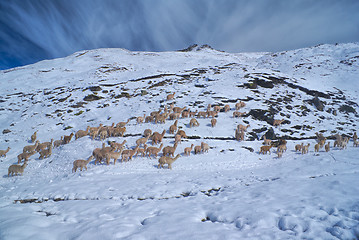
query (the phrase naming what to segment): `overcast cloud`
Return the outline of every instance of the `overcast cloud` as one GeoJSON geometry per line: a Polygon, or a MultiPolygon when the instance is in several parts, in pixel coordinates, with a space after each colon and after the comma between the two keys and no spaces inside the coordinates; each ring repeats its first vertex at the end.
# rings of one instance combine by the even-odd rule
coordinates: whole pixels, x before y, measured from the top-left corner
{"type": "Polygon", "coordinates": [[[359,42],[359,0],[353,0],[133,0],[129,1],[125,0],[8,0],[0,2],[0,69],[33,63],[40,60],[66,56],[80,50],[107,47],[119,47],[131,50],[162,51],[183,49],[192,44],[208,44],[217,49],[232,52],[255,51],[279,51],[312,46],[321,43],[359,42]]]}

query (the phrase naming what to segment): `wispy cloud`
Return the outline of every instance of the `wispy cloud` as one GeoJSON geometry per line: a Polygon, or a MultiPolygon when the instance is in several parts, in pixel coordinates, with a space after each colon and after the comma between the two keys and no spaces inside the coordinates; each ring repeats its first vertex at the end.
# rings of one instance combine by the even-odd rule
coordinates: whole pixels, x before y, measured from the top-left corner
{"type": "Polygon", "coordinates": [[[215,48],[231,52],[248,51],[278,51],[315,45],[319,43],[351,42],[359,40],[359,0],[250,0],[157,0],[151,1],[141,0],[123,1],[107,0],[63,0],[51,1],[11,0],[0,2],[0,68],[5,68],[13,66],[31,63],[42,59],[66,56],[78,50],[106,47],[119,47],[135,50],[160,51],[182,49],[193,43],[210,44],[215,48]]]}

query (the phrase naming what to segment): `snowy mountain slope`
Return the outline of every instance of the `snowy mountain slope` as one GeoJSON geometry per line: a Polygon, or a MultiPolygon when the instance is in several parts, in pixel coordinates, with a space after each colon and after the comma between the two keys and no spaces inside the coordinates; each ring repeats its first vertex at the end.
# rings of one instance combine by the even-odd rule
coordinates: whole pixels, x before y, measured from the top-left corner
{"type": "MultiPolygon", "coordinates": [[[[225,238],[272,239],[293,238],[350,239],[359,237],[358,186],[352,183],[358,180],[357,150],[351,141],[345,151],[334,148],[329,152],[314,153],[315,133],[320,131],[329,138],[336,133],[351,135],[357,128],[358,114],[357,81],[349,81],[358,75],[359,44],[326,45],[280,53],[253,53],[231,54],[204,47],[187,52],[168,52],[160,53],[132,52],[121,49],[102,49],[79,52],[65,58],[45,61],[24,67],[1,71],[0,124],[3,128],[0,149],[11,148],[6,158],[1,158],[0,203],[0,239],[36,239],[73,239],[156,239],[169,238],[212,239],[225,238]],[[94,149],[109,141],[121,142],[126,139],[126,147],[131,148],[146,128],[161,132],[173,123],[172,119],[163,124],[136,124],[134,117],[146,115],[173,102],[177,106],[205,112],[208,104],[231,105],[232,111],[219,113],[217,127],[211,128],[209,118],[199,118],[200,127],[189,128],[189,119],[179,119],[179,126],[191,137],[178,146],[176,153],[183,153],[183,148],[206,141],[211,147],[209,153],[180,157],[173,165],[173,170],[157,169],[158,159],[135,157],[132,161],[107,165],[88,164],[88,171],[71,173],[73,160],[88,158],[94,149]],[[39,160],[38,154],[32,156],[23,176],[7,178],[7,167],[14,163],[34,131],[38,129],[38,139],[42,142],[58,138],[89,126],[110,125],[131,118],[124,137],[109,138],[104,141],[82,138],[54,150],[50,158],[39,160]],[[258,155],[261,142],[257,140],[273,128],[276,138],[288,138],[288,151],[279,159],[274,155],[258,155]],[[239,124],[251,124],[244,142],[234,141],[234,129],[239,124]],[[246,107],[239,111],[248,112],[243,118],[232,118],[234,103],[240,100],[246,102],[246,107]],[[311,144],[309,155],[302,155],[294,151],[294,146],[302,142],[311,144]],[[324,110],[320,111],[311,102],[316,95],[324,104],[324,110]],[[273,119],[286,120],[278,129],[271,126],[273,119]],[[176,92],[174,101],[165,101],[167,94],[176,92]]],[[[165,132],[164,145],[173,145],[174,135],[165,132]]]]}

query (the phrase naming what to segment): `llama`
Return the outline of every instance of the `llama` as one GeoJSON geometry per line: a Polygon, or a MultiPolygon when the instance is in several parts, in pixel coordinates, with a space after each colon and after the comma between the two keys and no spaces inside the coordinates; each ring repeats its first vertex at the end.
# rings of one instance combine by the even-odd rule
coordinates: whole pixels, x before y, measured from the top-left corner
{"type": "Polygon", "coordinates": [[[176,161],[180,156],[180,154],[177,154],[176,157],[172,158],[167,156],[162,156],[159,160],[158,168],[164,167],[164,164],[168,164],[168,169],[172,169],[172,163],[176,161]]]}
{"type": "Polygon", "coordinates": [[[281,124],[286,120],[282,119],[280,120],[273,120],[273,126],[277,127],[275,126],[281,126],[281,124]]]}
{"type": "Polygon", "coordinates": [[[193,117],[190,121],[189,126],[192,127],[196,127],[197,126],[198,128],[199,124],[198,121],[194,118],[193,117]]]}
{"type": "Polygon", "coordinates": [[[162,149],[163,145],[163,144],[162,142],[159,148],[155,147],[147,147],[146,152],[147,155],[148,153],[148,157],[151,158],[151,155],[155,155],[156,158],[158,154],[162,149]]]}
{"type": "Polygon", "coordinates": [[[191,144],[191,147],[187,147],[184,149],[184,153],[186,156],[190,156],[190,154],[194,146],[194,144],[191,144]]]}
{"type": "Polygon", "coordinates": [[[75,134],[75,140],[76,140],[83,137],[87,136],[89,132],[90,126],[87,126],[86,130],[85,131],[83,130],[78,130],[75,134]]]}
{"type": "Polygon", "coordinates": [[[9,147],[5,150],[0,150],[0,157],[6,157],[6,154],[9,152],[11,148],[9,147]]]}
{"type": "Polygon", "coordinates": [[[211,120],[211,127],[215,127],[217,123],[217,119],[213,118],[211,120]]]}
{"type": "Polygon", "coordinates": [[[295,147],[295,151],[297,152],[298,150],[300,153],[303,147],[303,143],[299,144],[298,143],[295,147]]]}
{"type": "Polygon", "coordinates": [[[175,132],[176,130],[177,132],[177,128],[178,120],[176,120],[173,125],[170,126],[169,131],[170,134],[174,134],[175,132]]]}
{"type": "Polygon", "coordinates": [[[176,92],[173,93],[166,96],[168,97],[166,99],[168,100],[166,101],[171,100],[174,98],[176,92]]]}
{"type": "Polygon", "coordinates": [[[163,148],[162,153],[163,151],[163,156],[169,155],[170,157],[171,155],[174,156],[174,151],[175,153],[178,144],[176,141],[173,146],[167,146],[163,148]]]}
{"type": "Polygon", "coordinates": [[[307,154],[309,150],[310,143],[308,143],[308,144],[303,146],[301,150],[302,150],[302,154],[307,154]]]}
{"type": "Polygon", "coordinates": [[[11,173],[12,177],[14,174],[17,175],[20,173],[20,175],[22,175],[24,171],[24,170],[28,164],[27,165],[27,161],[25,161],[23,165],[15,165],[15,164],[10,166],[8,169],[8,177],[9,177],[11,173]]]}
{"type": "Polygon", "coordinates": [[[68,144],[71,140],[74,134],[75,133],[72,133],[68,136],[65,135],[63,140],[63,144],[68,144]]]}
{"type": "Polygon", "coordinates": [[[83,159],[75,160],[73,163],[73,165],[72,172],[76,172],[78,168],[80,168],[81,172],[84,167],[87,171],[87,165],[93,158],[92,154],[88,159],[89,160],[81,160],[83,159]]]}
{"type": "Polygon", "coordinates": [[[272,140],[266,138],[265,134],[263,137],[264,142],[262,143],[265,145],[271,145],[272,144],[272,140]]]}
{"type": "Polygon", "coordinates": [[[270,150],[272,147],[272,145],[269,146],[262,146],[261,145],[259,154],[262,153],[263,154],[267,154],[268,151],[270,155],[271,154],[270,150]]]}
{"type": "Polygon", "coordinates": [[[35,131],[33,135],[31,137],[31,143],[34,143],[36,141],[37,137],[37,132],[39,131],[35,131]]]}
{"type": "Polygon", "coordinates": [[[30,157],[38,152],[34,151],[32,152],[25,152],[24,154],[24,152],[20,154],[17,156],[18,160],[18,163],[21,163],[22,160],[27,161],[29,160],[29,156],[30,157]]]}

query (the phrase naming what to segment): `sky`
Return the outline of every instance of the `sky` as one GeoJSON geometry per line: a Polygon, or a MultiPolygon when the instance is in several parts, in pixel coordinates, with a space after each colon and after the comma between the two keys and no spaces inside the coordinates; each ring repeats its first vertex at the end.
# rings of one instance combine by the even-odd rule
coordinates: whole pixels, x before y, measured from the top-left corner
{"type": "Polygon", "coordinates": [[[136,51],[170,51],[183,49],[193,44],[208,44],[216,49],[231,52],[275,52],[313,46],[324,43],[359,42],[359,0],[208,0],[95,0],[35,0],[5,0],[0,2],[0,69],[6,69],[18,66],[30,64],[42,60],[68,56],[76,51],[100,48],[123,48],[136,51]]]}

